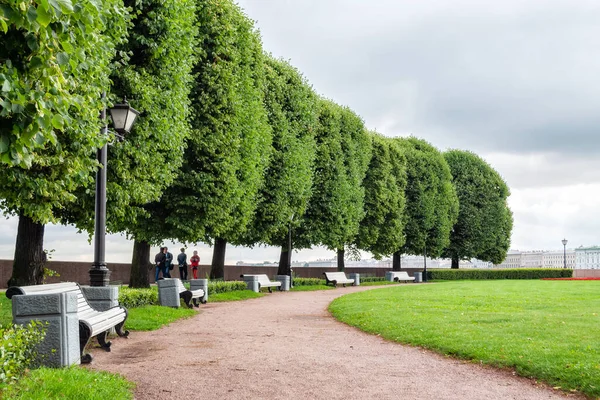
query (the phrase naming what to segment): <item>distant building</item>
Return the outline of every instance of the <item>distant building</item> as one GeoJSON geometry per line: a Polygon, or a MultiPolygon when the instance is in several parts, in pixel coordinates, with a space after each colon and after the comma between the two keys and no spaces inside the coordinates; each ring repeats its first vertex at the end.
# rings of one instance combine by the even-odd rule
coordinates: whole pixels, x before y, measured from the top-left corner
{"type": "MultiPolygon", "coordinates": [[[[494,268],[564,268],[564,251],[527,251],[509,250],[506,259],[500,264],[494,266],[494,268]]],[[[566,256],[567,268],[571,269],[576,268],[575,251],[567,249],[566,256]]]]}
{"type": "Polygon", "coordinates": [[[594,246],[592,247],[580,247],[575,249],[575,259],[576,269],[600,269],[600,246],[594,246]]]}

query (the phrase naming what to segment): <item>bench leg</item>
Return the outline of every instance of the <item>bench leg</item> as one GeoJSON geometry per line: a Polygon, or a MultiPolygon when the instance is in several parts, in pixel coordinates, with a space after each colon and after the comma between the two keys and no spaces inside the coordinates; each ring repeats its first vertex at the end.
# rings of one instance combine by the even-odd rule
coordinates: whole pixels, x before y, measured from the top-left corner
{"type": "Polygon", "coordinates": [[[329,282],[331,282],[333,287],[336,288],[337,288],[337,281],[335,280],[331,281],[329,282]]]}
{"type": "Polygon", "coordinates": [[[271,293],[272,293],[272,288],[270,287],[268,287],[268,292],[271,293]]]}
{"type": "Polygon", "coordinates": [[[127,330],[123,331],[123,327],[126,321],[128,316],[128,312],[126,308],[122,307],[125,311],[126,315],[124,320],[120,323],[115,326],[115,330],[119,337],[123,337],[127,338],[129,334],[129,331],[127,330]]]}
{"type": "Polygon", "coordinates": [[[89,354],[85,354],[85,349],[91,337],[91,332],[89,328],[84,324],[80,322],[79,327],[80,344],[81,362],[83,364],[89,364],[92,360],[92,356],[89,354]]]}
{"type": "Polygon", "coordinates": [[[203,296],[200,300],[201,305],[202,304],[206,304],[207,302],[204,298],[203,296]]]}
{"type": "Polygon", "coordinates": [[[187,306],[189,307],[187,308],[193,308],[192,303],[191,305],[192,295],[191,291],[187,290],[181,293],[180,294],[180,298],[182,298],[187,306]]]}
{"type": "Polygon", "coordinates": [[[195,307],[199,307],[200,300],[199,298],[195,298],[191,300],[193,301],[192,302],[195,307]]]}
{"type": "Polygon", "coordinates": [[[99,344],[105,351],[110,352],[111,350],[111,342],[106,340],[106,337],[108,333],[108,331],[104,331],[106,332],[101,333],[96,336],[99,344]]]}
{"type": "Polygon", "coordinates": [[[346,284],[343,284],[344,289],[346,286],[346,284]]]}

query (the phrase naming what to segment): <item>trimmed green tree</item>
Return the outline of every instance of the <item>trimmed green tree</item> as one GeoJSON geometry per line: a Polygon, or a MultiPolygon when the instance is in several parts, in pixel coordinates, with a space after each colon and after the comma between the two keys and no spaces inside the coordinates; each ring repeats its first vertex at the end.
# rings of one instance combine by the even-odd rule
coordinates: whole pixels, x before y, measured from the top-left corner
{"type": "Polygon", "coordinates": [[[258,243],[281,247],[278,274],[286,275],[290,273],[288,242],[289,229],[297,225],[305,211],[310,197],[312,182],[313,166],[316,148],[314,137],[316,125],[316,112],[317,96],[298,70],[285,61],[275,59],[267,54],[265,58],[265,73],[264,102],[273,137],[270,163],[265,174],[266,178],[259,192],[258,203],[253,221],[249,226],[247,233],[246,244],[251,245],[258,243]]]}
{"type": "Polygon", "coordinates": [[[228,242],[235,244],[243,243],[245,232],[256,208],[258,191],[262,187],[265,170],[269,162],[271,142],[271,133],[263,103],[264,67],[262,46],[259,35],[250,19],[230,0],[208,0],[197,3],[197,10],[199,33],[198,61],[194,69],[195,80],[193,84],[191,96],[193,110],[192,133],[185,151],[185,161],[178,178],[166,194],[165,203],[168,208],[167,223],[177,227],[178,238],[184,242],[198,242],[215,243],[210,278],[222,278],[224,274],[225,249],[228,242]]]}
{"type": "Polygon", "coordinates": [[[400,270],[400,254],[409,254],[436,257],[440,256],[449,243],[450,232],[458,216],[458,199],[452,183],[452,176],[448,165],[442,154],[435,148],[424,140],[412,137],[395,139],[404,152],[406,158],[407,172],[405,216],[406,220],[404,230],[406,242],[393,256],[393,270],[400,270]]]}
{"type": "Polygon", "coordinates": [[[43,249],[44,224],[58,221],[57,212],[71,205],[77,197],[73,193],[79,188],[91,185],[97,163],[93,155],[106,139],[100,135],[101,122],[98,117],[103,105],[100,94],[109,87],[110,63],[115,54],[115,45],[123,38],[128,17],[121,0],[106,0],[101,2],[64,0],[59,2],[37,1],[14,1],[0,5],[0,36],[3,44],[0,50],[0,162],[4,166],[0,170],[0,207],[5,214],[20,216],[12,275],[9,284],[36,284],[42,282],[45,257],[43,249]]]}
{"type": "Polygon", "coordinates": [[[321,99],[318,104],[318,123],[315,138],[317,145],[317,154],[314,166],[314,174],[312,194],[307,210],[295,236],[298,249],[321,245],[338,253],[338,269],[343,270],[345,246],[352,243],[358,231],[359,224],[363,216],[364,189],[362,185],[370,157],[371,149],[371,140],[360,118],[349,109],[337,105],[329,100],[321,99]]]}
{"type": "Polygon", "coordinates": [[[442,255],[452,260],[452,268],[458,268],[460,260],[466,260],[474,258],[499,264],[503,261],[510,245],[510,238],[512,227],[512,214],[507,204],[507,199],[510,194],[509,188],[499,174],[485,161],[480,157],[472,152],[459,150],[453,150],[443,153],[453,177],[452,181],[459,200],[459,214],[450,236],[450,243],[445,249],[442,255]]]}
{"type": "Polygon", "coordinates": [[[384,256],[389,256],[404,245],[404,217],[406,178],[406,160],[402,151],[395,140],[384,137],[377,133],[372,133],[373,142],[371,158],[363,185],[365,189],[364,216],[360,224],[358,234],[356,238],[356,246],[360,249],[371,252],[378,259],[384,256]]]}

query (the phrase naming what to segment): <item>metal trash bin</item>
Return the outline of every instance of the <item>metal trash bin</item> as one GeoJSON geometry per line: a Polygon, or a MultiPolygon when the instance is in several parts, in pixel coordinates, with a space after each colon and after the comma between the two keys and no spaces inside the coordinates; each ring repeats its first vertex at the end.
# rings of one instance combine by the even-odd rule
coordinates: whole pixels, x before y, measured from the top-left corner
{"type": "Polygon", "coordinates": [[[424,280],[422,279],[423,277],[422,272],[415,272],[414,275],[415,280],[413,281],[416,283],[420,283],[424,280]]]}

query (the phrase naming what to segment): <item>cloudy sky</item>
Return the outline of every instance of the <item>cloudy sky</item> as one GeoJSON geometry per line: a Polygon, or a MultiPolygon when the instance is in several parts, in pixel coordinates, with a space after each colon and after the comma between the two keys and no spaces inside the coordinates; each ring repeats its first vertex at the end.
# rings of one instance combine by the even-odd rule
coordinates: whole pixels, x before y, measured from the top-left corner
{"type": "MultiPolygon", "coordinates": [[[[570,247],[600,244],[600,137],[597,133],[600,122],[600,51],[600,1],[506,0],[499,2],[472,0],[301,0],[241,0],[240,4],[261,31],[265,49],[276,56],[288,59],[308,78],[317,92],[353,109],[364,118],[367,126],[389,136],[414,135],[425,139],[442,150],[453,148],[468,149],[481,155],[504,176],[512,192],[509,202],[515,218],[511,248],[523,250],[562,249],[561,239],[568,238],[570,247]]],[[[55,249],[54,259],[91,260],[93,253],[86,236],[75,234],[75,230],[62,227],[48,227],[45,247],[55,249]]],[[[278,249],[240,249],[228,248],[227,262],[278,260],[278,249]]],[[[0,259],[13,257],[17,221],[10,219],[0,222],[0,259]]],[[[107,245],[107,261],[130,262],[132,244],[118,236],[110,236],[107,245]]],[[[293,258],[304,260],[333,255],[321,249],[298,253],[293,258]]],[[[199,246],[203,261],[211,259],[211,249],[207,246],[199,246]]]]}

